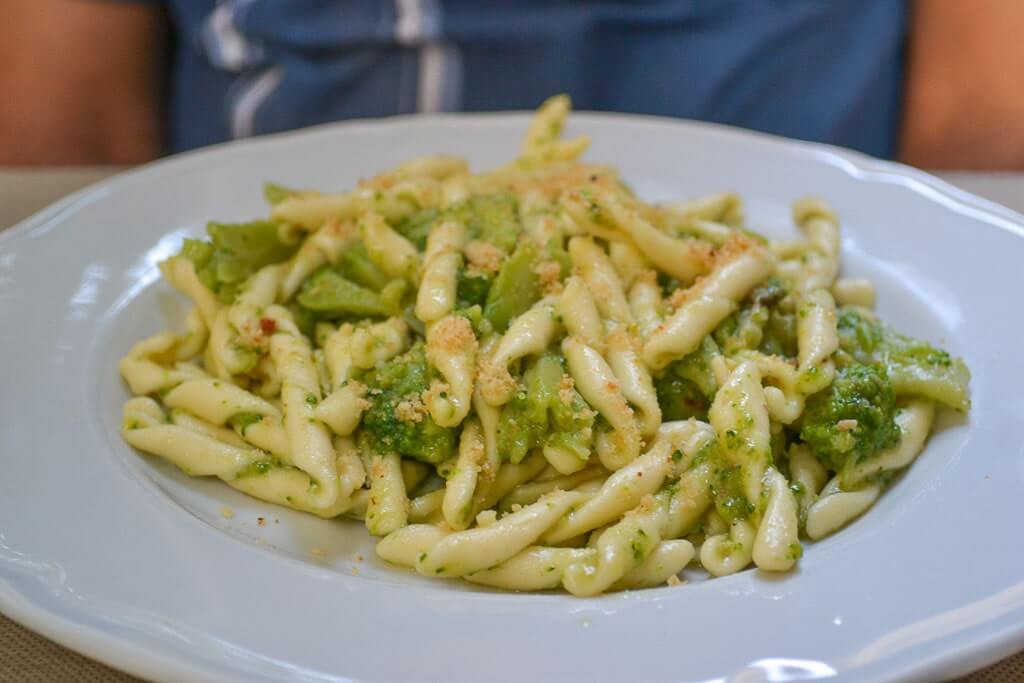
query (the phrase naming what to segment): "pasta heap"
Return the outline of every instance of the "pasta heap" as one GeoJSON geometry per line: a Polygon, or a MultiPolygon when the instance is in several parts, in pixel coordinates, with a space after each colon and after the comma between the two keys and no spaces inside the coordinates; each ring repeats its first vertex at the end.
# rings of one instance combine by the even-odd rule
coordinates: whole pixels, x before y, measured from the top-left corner
{"type": "Polygon", "coordinates": [[[644,204],[609,167],[578,161],[589,140],[561,138],[570,101],[558,95],[537,110],[517,161],[473,176],[462,159],[443,156],[416,159],[336,195],[267,185],[269,220],[208,226],[211,241],[190,240],[160,267],[167,281],[194,302],[185,333],[164,332],[134,345],[119,367],[134,396],[124,406],[123,437],[132,447],[167,459],[192,476],[214,476],[255,498],[325,517],[364,519],[382,559],[432,577],[460,577],[474,583],[521,591],[563,588],[576,596],[674,582],[691,561],[716,577],[753,566],[786,572],[802,554],[801,536],[819,540],[862,514],[924,447],[937,405],[967,411],[969,373],[962,360],[890,329],[871,312],[875,292],[868,281],[839,278],[840,231],[835,213],[819,199],[800,199],[792,216],[805,240],[773,243],[744,228],[742,199],[729,193],[661,205],[644,204]]]}

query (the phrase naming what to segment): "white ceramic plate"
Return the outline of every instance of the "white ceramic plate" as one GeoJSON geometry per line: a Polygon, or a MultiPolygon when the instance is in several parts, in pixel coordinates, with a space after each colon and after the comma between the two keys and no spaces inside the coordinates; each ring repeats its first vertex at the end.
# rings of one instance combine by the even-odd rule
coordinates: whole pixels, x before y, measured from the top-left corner
{"type": "Polygon", "coordinates": [[[250,500],[215,481],[194,480],[123,445],[117,432],[124,397],[115,363],[135,340],[181,320],[183,304],[158,277],[156,264],[211,219],[243,219],[265,213],[259,190],[264,180],[336,190],[412,156],[440,152],[466,155],[477,169],[496,165],[514,155],[527,120],[523,115],[454,116],[346,124],[215,148],[157,163],[74,194],[0,237],[0,607],[7,615],[81,652],[133,673],[160,680],[422,680],[477,681],[569,680],[782,681],[833,677],[858,681],[934,680],[974,669],[1024,646],[1024,516],[1020,511],[1024,462],[1024,370],[1020,357],[1024,328],[1024,229],[1020,215],[966,194],[919,172],[838,150],[705,125],[638,117],[580,114],[570,127],[595,139],[589,158],[614,163],[645,198],[659,200],[733,188],[747,199],[752,226],[777,235],[788,233],[788,203],[804,194],[820,195],[835,205],[843,221],[844,271],[876,281],[881,315],[907,333],[926,337],[965,357],[974,373],[972,410],[967,420],[945,418],[924,454],[865,517],[832,538],[809,546],[797,572],[777,577],[750,571],[713,581],[584,599],[559,594],[519,595],[475,590],[454,582],[429,582],[379,563],[361,523],[320,520],[250,500]]]}

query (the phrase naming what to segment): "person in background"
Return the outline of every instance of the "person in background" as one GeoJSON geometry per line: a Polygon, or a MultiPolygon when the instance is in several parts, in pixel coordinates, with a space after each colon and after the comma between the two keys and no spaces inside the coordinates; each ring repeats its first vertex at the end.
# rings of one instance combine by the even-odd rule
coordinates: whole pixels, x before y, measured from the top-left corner
{"type": "Polygon", "coordinates": [[[0,30],[0,164],[129,164],[213,143],[342,119],[423,112],[531,109],[553,93],[568,92],[578,109],[634,112],[708,120],[840,145],[933,168],[1024,168],[1024,2],[1017,0],[663,0],[42,0],[8,3],[0,30]]]}

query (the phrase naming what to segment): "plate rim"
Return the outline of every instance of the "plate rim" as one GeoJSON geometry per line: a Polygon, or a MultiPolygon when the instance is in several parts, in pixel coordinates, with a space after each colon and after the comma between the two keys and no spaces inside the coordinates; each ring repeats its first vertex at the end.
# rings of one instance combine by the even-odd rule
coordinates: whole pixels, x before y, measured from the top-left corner
{"type": "MultiPolygon", "coordinates": [[[[920,169],[833,145],[788,138],[729,125],[662,116],[602,112],[580,111],[572,113],[573,122],[630,122],[635,124],[690,128],[767,145],[781,152],[842,168],[853,181],[894,184],[957,213],[969,215],[1024,239],[1024,214],[978,196],[920,169]]],[[[496,123],[521,124],[532,114],[528,110],[466,113],[416,114],[332,122],[240,140],[233,140],[161,158],[105,177],[63,197],[0,232],[0,250],[11,247],[56,220],[45,231],[62,228],[59,215],[99,199],[129,183],[183,170],[208,158],[236,157],[256,148],[283,146],[295,138],[320,135],[338,129],[375,131],[397,127],[425,127],[450,124],[496,123]]],[[[115,634],[95,623],[86,623],[67,614],[57,614],[18,590],[14,582],[0,576],[0,612],[13,621],[81,655],[133,675],[160,680],[200,679],[231,681],[247,680],[238,672],[200,660],[183,660],[148,646],[143,640],[115,634]]],[[[928,680],[935,676],[962,675],[1004,658],[1024,646],[1024,619],[1010,620],[1024,610],[1019,606],[941,640],[954,639],[944,651],[899,667],[893,662],[870,680],[878,681],[928,680]],[[985,635],[986,626],[996,632],[985,635]]]]}

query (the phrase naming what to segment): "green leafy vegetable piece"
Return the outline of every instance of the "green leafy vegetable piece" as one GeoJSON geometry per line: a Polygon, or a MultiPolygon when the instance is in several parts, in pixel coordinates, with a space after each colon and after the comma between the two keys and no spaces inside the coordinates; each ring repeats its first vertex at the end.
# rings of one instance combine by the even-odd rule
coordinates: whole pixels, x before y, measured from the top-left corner
{"type": "Polygon", "coordinates": [[[294,252],[295,247],[282,244],[278,238],[277,223],[266,221],[254,221],[249,223],[231,224],[212,222],[206,227],[212,241],[185,240],[180,255],[192,261],[199,281],[214,293],[221,302],[228,304],[234,301],[241,287],[251,274],[264,266],[285,260],[294,252]]]}
{"type": "Polygon", "coordinates": [[[540,288],[535,268],[537,260],[537,250],[531,241],[524,241],[516,249],[503,265],[489,290],[484,308],[484,315],[490,322],[496,331],[503,333],[511,321],[530,308],[540,297],[540,288]]]}
{"type": "Polygon", "coordinates": [[[325,267],[305,281],[297,298],[298,304],[315,313],[320,317],[335,317],[343,315],[368,316],[387,316],[394,310],[386,306],[379,295],[346,279],[333,270],[325,267]]]}
{"type": "Polygon", "coordinates": [[[255,270],[267,265],[285,260],[291,256],[295,249],[293,246],[283,244],[278,237],[278,222],[258,220],[246,223],[232,224],[212,222],[207,225],[207,230],[216,248],[230,253],[241,262],[255,270]]]}
{"type": "Polygon", "coordinates": [[[364,245],[360,240],[344,251],[333,268],[347,279],[363,287],[379,292],[393,280],[371,261],[364,245]]]}

